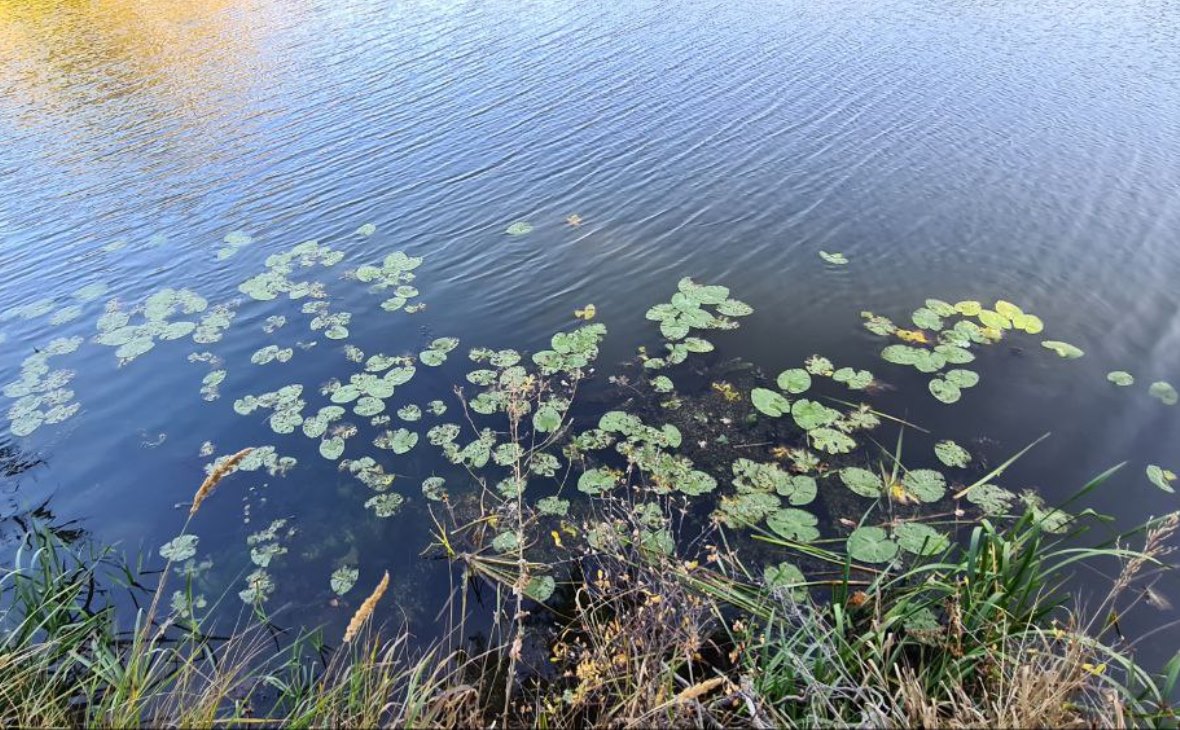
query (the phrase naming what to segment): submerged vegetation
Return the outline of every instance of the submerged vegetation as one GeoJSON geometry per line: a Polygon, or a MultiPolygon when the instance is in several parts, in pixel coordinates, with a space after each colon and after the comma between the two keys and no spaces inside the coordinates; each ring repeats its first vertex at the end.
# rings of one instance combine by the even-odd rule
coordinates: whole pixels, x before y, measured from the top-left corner
{"type": "MultiPolygon", "coordinates": [[[[873,372],[816,353],[769,376],[740,359],[722,359],[715,334],[735,329],[755,310],[724,287],[684,278],[645,314],[660,337],[605,379],[595,368],[607,328],[591,303],[573,312],[577,323],[534,352],[462,346],[458,337],[429,335],[419,349],[367,353],[348,340],[356,323],[318,275],[344,262],[345,252],[310,240],[266,258],[265,269],[236,287],[247,299],[213,304],[189,289],[161,288],[132,308],[109,299],[92,342],[114,348],[121,368],[174,340],[214,347],[247,306],[270,342],[252,347],[232,411],[271,432],[225,450],[201,446],[207,472],[179,532],[157,550],[165,564],[155,584],[105,551],[85,555],[43,527],[33,529],[3,578],[0,718],[10,724],[215,724],[261,718],[298,724],[651,724],[1031,724],[1167,722],[1180,659],[1159,678],[1141,667],[1109,616],[1128,609],[1131,586],[1163,570],[1176,513],[1083,549],[1075,546],[1099,516],[1004,484],[1005,470],[1041,439],[998,464],[877,407],[873,397],[888,386],[873,372]],[[350,494],[377,521],[416,518],[434,526],[423,554],[451,565],[454,583],[443,636],[424,645],[385,623],[380,609],[391,580],[363,577],[355,545],[345,545],[320,584],[358,609],[341,638],[279,632],[271,606],[283,574],[276,569],[301,531],[298,516],[276,517],[248,536],[235,593],[248,609],[246,622],[223,639],[215,628],[230,610],[212,588],[229,584],[201,549],[197,515],[221,480],[240,470],[290,474],[307,445],[361,485],[350,494]],[[1122,565],[1105,602],[1087,612],[1065,600],[1066,583],[1078,565],[1113,561],[1122,565]],[[323,383],[265,380],[309,358],[328,363],[333,375],[323,383]],[[127,627],[112,592],[119,583],[142,610],[127,627]],[[281,340],[304,314],[310,341],[281,340]],[[407,385],[420,377],[431,385],[427,396],[407,385]]],[[[863,311],[864,328],[881,339],[882,367],[907,366],[926,376],[930,397],[953,405],[981,382],[976,355],[1000,341],[1043,335],[1047,323],[1013,303],[926,299],[903,328],[884,315],[863,311]]],[[[76,337],[54,339],[25,362],[20,378],[4,386],[13,436],[25,436],[76,414],[71,371],[48,365],[84,344],[76,337]]],[[[378,317],[421,312],[416,274],[424,259],[396,251],[337,277],[380,297],[378,317]]],[[[216,351],[200,350],[187,359],[209,365],[198,394],[218,409],[235,372],[216,351]]],[[[91,284],[60,310],[53,299],[21,306],[11,316],[74,319],[107,289],[91,284]]],[[[1147,464],[1147,482],[1171,493],[1174,472],[1147,464]]],[[[1041,340],[1043,348],[1069,361],[1084,353],[1064,340],[1041,340]]],[[[254,238],[234,230],[216,257],[233,257],[254,238]]],[[[1156,381],[1147,392],[1168,406],[1179,400],[1172,385],[1156,381]]],[[[1135,376],[1115,370],[1107,380],[1129,388],[1135,376]]],[[[520,220],[505,233],[524,237],[534,228],[520,220]]],[[[1074,503],[1107,480],[1114,469],[1083,488],[1074,503]]],[[[844,255],[819,252],[826,264],[848,265],[844,255]]],[[[368,223],[354,234],[368,240],[378,229],[368,223]]]]}

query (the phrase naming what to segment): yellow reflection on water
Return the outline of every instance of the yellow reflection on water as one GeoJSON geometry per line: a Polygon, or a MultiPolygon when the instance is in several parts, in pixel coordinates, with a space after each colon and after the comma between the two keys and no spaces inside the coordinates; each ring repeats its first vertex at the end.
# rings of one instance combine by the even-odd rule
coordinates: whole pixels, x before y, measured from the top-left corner
{"type": "MultiPolygon", "coordinates": [[[[276,11],[262,0],[0,0],[0,123],[14,124],[16,132],[35,135],[38,148],[46,148],[47,138],[92,150],[109,148],[117,137],[126,150],[127,143],[153,146],[153,152],[174,143],[188,153],[201,153],[204,146],[194,138],[217,136],[215,126],[226,124],[225,111],[233,109],[264,78],[263,43],[276,11]],[[151,139],[136,139],[137,130],[154,129],[151,139]]],[[[42,153],[57,157],[52,150],[42,149],[42,153]]]]}

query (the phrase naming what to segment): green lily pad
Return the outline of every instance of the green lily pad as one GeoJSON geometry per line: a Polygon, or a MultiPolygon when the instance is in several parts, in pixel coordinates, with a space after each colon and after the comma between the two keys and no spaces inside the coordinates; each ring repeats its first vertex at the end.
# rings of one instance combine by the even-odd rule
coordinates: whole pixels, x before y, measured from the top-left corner
{"type": "Polygon", "coordinates": [[[958,365],[965,364],[972,362],[975,358],[974,354],[964,348],[946,344],[939,344],[934,347],[934,351],[943,357],[946,363],[958,365]]]}
{"type": "Polygon", "coordinates": [[[548,404],[539,407],[534,414],[533,421],[533,425],[535,430],[542,433],[549,433],[559,428],[562,422],[562,415],[556,408],[548,404]]]}
{"type": "Polygon", "coordinates": [[[831,253],[821,250],[818,255],[827,263],[835,265],[845,265],[849,263],[849,261],[845,255],[839,252],[831,253]]]}
{"type": "Polygon", "coordinates": [[[433,476],[423,480],[421,487],[422,494],[427,499],[433,501],[443,501],[447,496],[445,488],[445,480],[441,477],[433,476]]]}
{"type": "Polygon", "coordinates": [[[812,377],[805,369],[799,368],[794,368],[783,371],[779,374],[776,382],[779,388],[788,393],[793,394],[800,394],[807,391],[812,386],[812,377]]]}
{"type": "Polygon", "coordinates": [[[940,401],[947,404],[951,404],[957,402],[961,397],[961,389],[954,384],[946,380],[939,378],[934,378],[928,383],[928,388],[932,395],[940,401]]]}
{"type": "Polygon", "coordinates": [[[916,327],[921,329],[937,331],[943,329],[943,319],[933,311],[925,307],[923,307],[914,311],[911,318],[916,327]]]}
{"type": "Polygon", "coordinates": [[[1158,381],[1151,384],[1149,388],[1149,394],[1163,403],[1170,406],[1175,405],[1180,401],[1180,395],[1172,385],[1163,381],[1158,381]]]}
{"type": "Polygon", "coordinates": [[[196,553],[199,539],[198,535],[183,534],[174,538],[162,546],[159,551],[160,556],[168,560],[174,562],[181,562],[193,557],[196,553]]]}
{"type": "Polygon", "coordinates": [[[535,229],[532,224],[526,221],[517,221],[508,226],[505,231],[509,235],[517,236],[529,234],[535,229]]]}
{"type": "Polygon", "coordinates": [[[935,444],[934,451],[937,458],[944,464],[950,467],[965,468],[971,460],[969,452],[958,444],[951,440],[942,440],[935,444]]]}
{"type": "Polygon", "coordinates": [[[912,347],[907,345],[896,344],[885,347],[880,354],[883,360],[894,364],[907,365],[914,365],[919,359],[924,351],[919,348],[912,347]]]}
{"type": "Polygon", "coordinates": [[[419,361],[424,365],[432,367],[436,367],[442,364],[447,360],[447,353],[437,350],[432,350],[428,349],[419,353],[419,361]]]}
{"type": "Polygon", "coordinates": [[[777,511],[767,518],[767,525],[771,530],[784,539],[797,542],[809,543],[819,538],[820,534],[817,528],[818,520],[814,515],[804,510],[793,508],[784,508],[777,511]]]}
{"type": "Polygon", "coordinates": [[[537,501],[536,506],[540,514],[548,516],[565,516],[568,512],[570,504],[569,500],[561,499],[555,496],[548,496],[537,501]]]}
{"type": "Polygon", "coordinates": [[[1176,473],[1153,464],[1146,467],[1146,474],[1150,482],[1160,489],[1169,493],[1174,493],[1175,491],[1171,484],[1176,478],[1176,473]]]}
{"type": "Polygon", "coordinates": [[[899,548],[897,543],[891,539],[883,528],[870,526],[864,526],[856,529],[847,537],[846,546],[851,557],[855,560],[867,563],[887,563],[896,557],[899,548]]]}
{"type": "Polygon", "coordinates": [[[347,594],[355,585],[359,576],[359,569],[347,566],[343,566],[332,572],[330,579],[330,586],[333,592],[340,596],[347,594]]]}
{"type": "Polygon", "coordinates": [[[592,495],[601,494],[612,489],[616,486],[617,480],[609,471],[599,468],[586,470],[579,478],[577,485],[578,490],[584,493],[592,495]]]}
{"type": "Polygon", "coordinates": [[[363,417],[371,417],[385,410],[386,406],[382,399],[367,395],[359,398],[356,403],[353,410],[356,415],[363,417]]]}
{"type": "Polygon", "coordinates": [[[791,563],[783,561],[776,565],[766,567],[762,576],[766,587],[773,590],[786,590],[794,598],[801,600],[807,597],[806,579],[801,570],[791,563]]]}
{"type": "Polygon", "coordinates": [[[859,467],[845,467],[839,471],[840,478],[850,491],[861,496],[871,498],[879,497],[883,488],[881,478],[870,470],[859,467]]]}
{"type": "Polygon", "coordinates": [[[956,315],[956,310],[954,306],[949,303],[939,299],[933,298],[929,298],[925,300],[925,308],[929,310],[939,317],[950,317],[956,315]]]}
{"type": "Polygon", "coordinates": [[[1011,329],[1011,323],[1008,318],[997,312],[984,309],[977,315],[980,322],[985,327],[989,327],[998,330],[1011,329]]]}
{"type": "Polygon", "coordinates": [[[947,382],[961,389],[965,389],[973,387],[978,384],[980,378],[977,372],[964,369],[953,369],[945,372],[944,377],[947,382]]]}
{"type": "Polygon", "coordinates": [[[371,223],[366,223],[358,228],[355,233],[358,235],[366,237],[373,235],[377,230],[376,224],[371,223]]]}
{"type": "Polygon", "coordinates": [[[554,580],[551,576],[545,575],[532,577],[528,582],[525,587],[523,592],[525,596],[535,601],[543,603],[551,597],[555,590],[556,585],[554,580]]]}
{"type": "Polygon", "coordinates": [[[766,415],[774,417],[778,417],[791,410],[791,403],[779,393],[765,388],[754,388],[751,393],[751,399],[756,409],[766,415]]]}
{"type": "Polygon", "coordinates": [[[345,440],[337,435],[321,441],[319,448],[319,452],[325,459],[332,460],[336,460],[343,454],[345,447],[345,440]]]}
{"type": "Polygon", "coordinates": [[[385,493],[373,496],[364,503],[364,507],[373,511],[377,517],[384,518],[391,517],[399,511],[404,502],[404,497],[396,493],[385,493]]]}
{"type": "Polygon", "coordinates": [[[663,393],[668,393],[674,391],[674,384],[672,380],[666,376],[660,375],[652,379],[651,382],[653,388],[656,392],[663,393]]]}
{"type": "Polygon", "coordinates": [[[518,549],[520,545],[520,540],[516,532],[509,530],[500,533],[493,538],[492,542],[492,546],[497,552],[506,553],[514,551],[518,549]]]}
{"type": "Polygon", "coordinates": [[[851,452],[857,445],[855,440],[846,434],[835,429],[823,427],[811,430],[808,434],[810,441],[814,448],[818,449],[830,454],[842,454],[851,452]]]}
{"type": "Polygon", "coordinates": [[[1129,373],[1125,371],[1113,371],[1107,374],[1107,380],[1115,385],[1122,387],[1125,387],[1133,385],[1135,381],[1134,377],[1129,373]]]}
{"type": "Polygon", "coordinates": [[[898,525],[894,528],[893,532],[899,546],[904,550],[916,555],[928,556],[938,554],[946,550],[950,544],[949,538],[940,532],[925,524],[914,522],[906,522],[898,525]]]}
{"type": "Polygon", "coordinates": [[[972,300],[964,300],[956,303],[953,307],[955,311],[964,316],[971,317],[979,316],[983,308],[980,302],[972,300]]]}
{"type": "Polygon", "coordinates": [[[816,354],[808,357],[804,363],[805,369],[808,373],[815,376],[830,377],[833,373],[835,369],[831,360],[826,357],[816,354]]]}
{"type": "Polygon", "coordinates": [[[790,408],[793,419],[798,426],[804,430],[809,431],[835,423],[840,417],[839,411],[807,399],[799,399],[790,408]]]}
{"type": "Polygon", "coordinates": [[[1010,491],[989,483],[985,483],[974,487],[965,494],[967,501],[979,507],[988,515],[995,516],[1008,514],[1017,495],[1010,491]]]}
{"type": "Polygon", "coordinates": [[[940,472],[929,469],[916,469],[908,472],[902,480],[906,491],[922,502],[926,503],[935,502],[942,498],[946,491],[946,482],[944,477],[940,472]]]}
{"type": "Polygon", "coordinates": [[[1071,344],[1059,341],[1048,340],[1041,343],[1044,348],[1051,350],[1056,353],[1059,357],[1066,359],[1074,359],[1082,357],[1084,353],[1082,350],[1071,344]]]}

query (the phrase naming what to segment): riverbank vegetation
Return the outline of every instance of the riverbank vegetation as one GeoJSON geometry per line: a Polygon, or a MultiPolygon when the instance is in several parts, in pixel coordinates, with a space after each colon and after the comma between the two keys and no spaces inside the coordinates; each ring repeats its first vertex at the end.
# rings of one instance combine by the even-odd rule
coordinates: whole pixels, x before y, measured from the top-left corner
{"type": "Polygon", "coordinates": [[[30,523],[16,562],[3,573],[0,648],[0,722],[9,726],[139,725],[201,727],[264,724],[296,726],[635,726],[668,725],[773,727],[860,723],[878,726],[1114,726],[1175,724],[1171,706],[1180,660],[1156,675],[1135,663],[1135,641],[1118,636],[1117,615],[1132,608],[1166,556],[1180,517],[1172,514],[1118,540],[1089,547],[1043,531],[1044,516],[1029,510],[1008,525],[985,520],[964,540],[895,569],[856,577],[845,560],[828,578],[803,588],[785,568],[754,573],[718,534],[706,535],[708,559],[699,562],[647,548],[632,538],[646,528],[630,502],[617,497],[595,497],[594,514],[628,528],[571,560],[571,579],[543,604],[526,600],[526,569],[507,561],[467,567],[448,610],[452,629],[440,640],[423,643],[395,624],[375,624],[374,607],[382,602],[382,584],[362,603],[345,636],[285,632],[278,621],[247,613],[229,633],[174,614],[152,621],[149,607],[172,589],[160,572],[146,576],[110,549],[100,550],[42,524],[30,523]],[[1105,600],[1088,608],[1073,603],[1065,584],[1081,565],[1105,570],[1117,565],[1105,600]],[[475,582],[494,595],[492,613],[501,619],[472,632],[466,597],[475,582]]]}

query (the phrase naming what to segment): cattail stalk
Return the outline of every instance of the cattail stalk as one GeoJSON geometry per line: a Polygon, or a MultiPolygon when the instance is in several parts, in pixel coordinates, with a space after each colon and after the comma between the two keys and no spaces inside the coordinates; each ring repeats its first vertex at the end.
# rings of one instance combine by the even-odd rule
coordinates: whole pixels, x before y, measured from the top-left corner
{"type": "Polygon", "coordinates": [[[364,600],[350,621],[344,634],[343,642],[347,643],[354,639],[374,610],[377,603],[388,588],[389,580],[389,574],[386,570],[382,579],[369,597],[364,600]]]}

